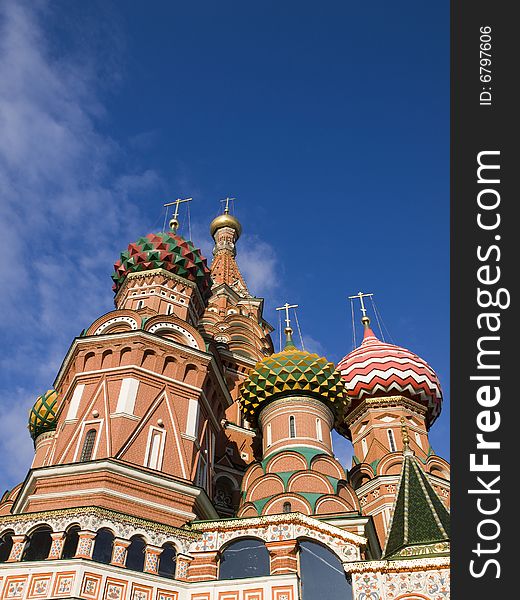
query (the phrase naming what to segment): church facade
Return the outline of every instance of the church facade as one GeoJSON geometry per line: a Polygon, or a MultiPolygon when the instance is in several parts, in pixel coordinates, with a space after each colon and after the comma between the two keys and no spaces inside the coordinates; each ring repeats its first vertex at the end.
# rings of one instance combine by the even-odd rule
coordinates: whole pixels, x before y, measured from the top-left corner
{"type": "Polygon", "coordinates": [[[179,236],[175,219],[171,231],[143,236],[122,252],[112,275],[116,309],[98,318],[72,341],[51,389],[39,397],[29,415],[29,430],[34,442],[34,459],[25,479],[0,499],[0,600],[79,598],[86,600],[300,600],[351,598],[358,600],[445,599],[449,597],[449,464],[431,450],[427,433],[442,409],[440,381],[429,365],[412,351],[378,340],[364,314],[364,341],[336,365],[317,355],[298,349],[292,338],[288,308],[285,347],[275,354],[269,325],[263,317],[263,300],[251,294],[234,258],[242,224],[227,209],[209,226],[215,242],[211,267],[192,242],[179,236]],[[351,441],[355,454],[350,470],[336,459],[332,445],[333,429],[351,441]]]}

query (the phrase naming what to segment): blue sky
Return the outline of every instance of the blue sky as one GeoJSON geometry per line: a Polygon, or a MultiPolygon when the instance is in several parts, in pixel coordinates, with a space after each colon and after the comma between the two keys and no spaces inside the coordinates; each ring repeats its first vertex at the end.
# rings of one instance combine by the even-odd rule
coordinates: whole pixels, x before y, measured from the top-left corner
{"type": "MultiPolygon", "coordinates": [[[[361,290],[373,293],[392,340],[418,353],[436,369],[445,393],[444,411],[429,435],[437,454],[449,456],[449,3],[323,1],[319,2],[82,2],[51,2],[3,2],[0,7],[0,222],[2,245],[0,443],[0,481],[4,490],[22,479],[31,461],[32,445],[26,429],[27,413],[36,396],[50,387],[72,338],[113,305],[110,274],[119,251],[138,236],[162,228],[164,202],[186,195],[195,197],[190,210],[192,239],[208,254],[212,249],[207,225],[218,212],[220,197],[233,196],[245,232],[238,245],[239,261],[253,293],[266,298],[266,317],[277,326],[275,307],[288,300],[300,304],[298,315],[307,347],[336,362],[352,349],[352,321],[347,297],[361,290]]],[[[336,441],[336,451],[343,461],[349,461],[349,443],[336,441]]],[[[186,214],[181,233],[188,235],[186,214]]]]}

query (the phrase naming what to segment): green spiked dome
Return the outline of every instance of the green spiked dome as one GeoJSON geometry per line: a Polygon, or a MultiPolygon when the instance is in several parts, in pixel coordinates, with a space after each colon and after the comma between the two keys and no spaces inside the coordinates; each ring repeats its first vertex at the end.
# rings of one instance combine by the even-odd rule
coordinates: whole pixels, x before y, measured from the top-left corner
{"type": "Polygon", "coordinates": [[[38,436],[49,431],[53,431],[56,427],[56,413],[58,396],[56,390],[50,389],[44,394],[38,397],[30,412],[28,426],[31,437],[35,441],[38,436]]]}
{"type": "Polygon", "coordinates": [[[114,265],[115,272],[111,275],[114,282],[113,288],[116,293],[122,285],[128,274],[156,269],[164,269],[197,284],[200,292],[204,297],[209,293],[211,285],[210,273],[206,260],[192,242],[184,239],[172,231],[146,235],[140,238],[135,243],[130,243],[127,249],[120,254],[120,258],[114,265]]]}
{"type": "Polygon", "coordinates": [[[270,401],[284,396],[297,395],[304,395],[319,399],[330,408],[339,420],[350,404],[349,399],[340,374],[336,370],[334,364],[319,356],[305,351],[298,350],[293,343],[289,333],[286,345],[283,351],[272,355],[258,362],[241,385],[240,396],[241,409],[245,418],[250,422],[256,424],[259,413],[270,401]]]}

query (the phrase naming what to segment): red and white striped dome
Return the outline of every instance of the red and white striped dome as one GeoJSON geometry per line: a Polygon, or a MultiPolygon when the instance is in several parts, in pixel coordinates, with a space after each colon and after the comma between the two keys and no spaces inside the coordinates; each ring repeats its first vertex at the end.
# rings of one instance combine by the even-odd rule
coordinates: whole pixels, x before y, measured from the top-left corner
{"type": "Polygon", "coordinates": [[[357,406],[362,399],[369,397],[391,395],[402,395],[417,401],[428,409],[426,420],[429,427],[440,414],[442,401],[442,393],[440,383],[436,374],[433,370],[425,361],[409,350],[398,346],[380,341],[366,324],[363,342],[359,347],[345,356],[338,365],[337,369],[343,377],[349,396],[352,400],[351,410],[357,406]]]}

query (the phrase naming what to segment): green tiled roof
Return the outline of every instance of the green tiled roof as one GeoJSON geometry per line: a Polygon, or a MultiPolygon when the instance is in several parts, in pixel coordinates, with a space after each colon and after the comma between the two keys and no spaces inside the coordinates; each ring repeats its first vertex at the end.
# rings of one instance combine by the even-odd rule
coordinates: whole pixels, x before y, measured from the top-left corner
{"type": "Polygon", "coordinates": [[[390,558],[402,555],[405,548],[407,556],[424,554],[424,546],[430,546],[427,554],[438,554],[446,551],[446,544],[449,540],[450,526],[450,519],[448,511],[434,490],[426,475],[413,454],[406,452],[403,463],[398,492],[394,507],[394,511],[384,553],[384,558],[390,558]],[[416,546],[417,552],[413,551],[416,546]]]}

